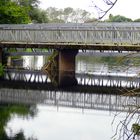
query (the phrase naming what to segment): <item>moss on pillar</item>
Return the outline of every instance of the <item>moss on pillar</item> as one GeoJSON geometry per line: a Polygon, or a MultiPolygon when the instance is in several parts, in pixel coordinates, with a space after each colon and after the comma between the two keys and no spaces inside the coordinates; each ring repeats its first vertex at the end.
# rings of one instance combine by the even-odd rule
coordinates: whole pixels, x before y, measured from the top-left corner
{"type": "Polygon", "coordinates": [[[58,86],[58,58],[59,54],[58,51],[55,50],[52,54],[53,55],[50,55],[49,59],[48,57],[48,62],[45,64],[44,65],[42,68],[42,71],[46,73],[47,73],[47,74],[51,81],[55,86],[58,86]]]}
{"type": "Polygon", "coordinates": [[[46,72],[52,83],[56,86],[62,86],[60,87],[68,86],[72,86],[77,85],[77,81],[75,77],[75,58],[78,52],[78,50],[68,49],[62,49],[64,50],[54,51],[53,53],[48,59],[47,65],[46,63],[42,68],[43,71],[46,72]]]}
{"type": "Polygon", "coordinates": [[[45,63],[44,66],[42,68],[43,71],[47,71],[58,70],[58,51],[54,51],[48,58],[46,65],[45,63]]]}

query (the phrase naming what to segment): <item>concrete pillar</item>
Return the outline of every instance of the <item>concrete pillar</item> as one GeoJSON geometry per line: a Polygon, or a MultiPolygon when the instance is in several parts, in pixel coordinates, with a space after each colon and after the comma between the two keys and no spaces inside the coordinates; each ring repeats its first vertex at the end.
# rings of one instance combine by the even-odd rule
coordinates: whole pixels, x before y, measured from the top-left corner
{"type": "Polygon", "coordinates": [[[78,52],[78,50],[72,49],[62,49],[64,50],[59,50],[58,67],[59,77],[58,75],[59,79],[58,77],[59,81],[59,86],[69,86],[76,85],[77,83],[77,81],[75,77],[75,62],[76,56],[78,52]]]}
{"type": "Polygon", "coordinates": [[[0,46],[0,63],[2,63],[2,48],[0,46]]]}

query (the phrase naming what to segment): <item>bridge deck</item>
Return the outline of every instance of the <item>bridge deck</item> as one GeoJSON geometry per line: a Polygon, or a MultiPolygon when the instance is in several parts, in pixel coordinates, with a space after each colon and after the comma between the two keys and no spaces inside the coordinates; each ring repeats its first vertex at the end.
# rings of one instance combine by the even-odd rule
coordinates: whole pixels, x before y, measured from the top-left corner
{"type": "Polygon", "coordinates": [[[69,49],[67,48],[80,49],[105,50],[115,50],[140,51],[140,23],[94,23],[90,24],[40,24],[18,25],[0,25],[0,46],[3,47],[36,47],[51,48],[55,48],[59,49],[64,48],[69,49]]]}

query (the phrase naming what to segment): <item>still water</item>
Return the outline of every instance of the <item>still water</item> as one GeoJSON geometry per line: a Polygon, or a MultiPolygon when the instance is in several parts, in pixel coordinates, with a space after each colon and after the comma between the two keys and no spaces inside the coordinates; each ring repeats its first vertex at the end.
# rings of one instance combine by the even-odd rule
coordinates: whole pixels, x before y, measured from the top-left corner
{"type": "MultiPolygon", "coordinates": [[[[140,104],[140,98],[136,97],[120,96],[115,93],[119,93],[113,88],[95,87],[99,90],[95,90],[95,88],[93,93],[89,93],[87,89],[84,89],[88,87],[81,87],[80,91],[74,89],[74,90],[69,89],[61,90],[53,88],[54,89],[43,89],[37,88],[38,84],[36,84],[36,90],[26,88],[20,89],[18,87],[10,88],[1,86],[0,91],[0,100],[1,104],[0,109],[0,140],[10,139],[13,140],[26,140],[24,139],[31,140],[111,140],[111,137],[115,134],[118,123],[124,119],[127,111],[131,109],[130,105],[135,105],[140,104]],[[119,113],[115,118],[113,125],[114,116],[119,113]]],[[[88,74],[105,75],[111,76],[115,75],[119,75],[129,77],[139,76],[140,63],[139,58],[135,58],[131,59],[130,58],[114,57],[104,57],[78,56],[76,62],[76,73],[88,74]]],[[[28,69],[40,69],[48,59],[42,56],[24,56],[24,67],[28,69]]]]}

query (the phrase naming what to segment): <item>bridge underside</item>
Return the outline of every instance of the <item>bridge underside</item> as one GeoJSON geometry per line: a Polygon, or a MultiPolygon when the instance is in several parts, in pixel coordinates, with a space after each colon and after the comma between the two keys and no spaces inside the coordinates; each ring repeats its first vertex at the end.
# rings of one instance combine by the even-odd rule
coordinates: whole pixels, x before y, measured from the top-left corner
{"type": "Polygon", "coordinates": [[[12,43],[7,42],[9,43],[4,42],[3,44],[1,41],[0,46],[2,48],[39,48],[56,49],[60,50],[65,49],[74,49],[79,50],[77,49],[90,50],[98,50],[102,51],[106,50],[119,51],[140,51],[140,44],[130,44],[132,45],[124,44],[119,43],[121,44],[116,43],[112,44],[101,44],[97,43],[93,44],[74,43],[25,43],[27,44],[22,43],[18,43],[10,42],[12,43]]]}
{"type": "Polygon", "coordinates": [[[140,51],[140,47],[137,45],[126,45],[110,44],[106,45],[108,44],[76,44],[68,43],[70,44],[58,43],[52,43],[44,44],[46,43],[38,44],[29,44],[11,43],[0,43],[0,63],[2,63],[2,49],[5,48],[45,48],[58,50],[59,56],[57,62],[58,60],[58,75],[57,73],[58,81],[58,85],[61,86],[72,85],[76,85],[77,82],[75,78],[75,58],[78,52],[78,49],[93,50],[101,50],[99,51],[109,50],[121,52],[122,51],[140,51]]]}

